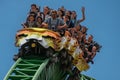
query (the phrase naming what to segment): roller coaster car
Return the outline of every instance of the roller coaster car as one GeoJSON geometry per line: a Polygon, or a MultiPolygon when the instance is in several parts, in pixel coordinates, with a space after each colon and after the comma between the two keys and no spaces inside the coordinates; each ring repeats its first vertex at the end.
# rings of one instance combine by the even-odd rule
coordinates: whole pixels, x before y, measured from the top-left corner
{"type": "Polygon", "coordinates": [[[47,57],[45,58],[50,57],[57,53],[56,52],[60,54],[58,56],[62,57],[59,59],[67,59],[64,57],[68,56],[66,54],[67,54],[71,56],[73,58],[71,62],[69,63],[73,63],[80,71],[85,70],[86,70],[90,67],[89,66],[81,55],[82,53],[82,49],[80,49],[78,42],[76,39],[71,37],[67,35],[66,36],[62,36],[57,32],[55,32],[51,30],[40,28],[26,28],[19,30],[16,35],[16,41],[15,43],[16,47],[20,47],[19,52],[14,58],[15,60],[20,57],[23,57],[32,55],[45,57],[47,57]],[[66,53],[64,54],[62,53],[66,53]]]}
{"type": "Polygon", "coordinates": [[[19,52],[18,54],[14,56],[14,60],[18,59],[16,58],[32,55],[39,56],[46,57],[44,56],[48,57],[52,55],[53,52],[54,54],[54,45],[52,41],[50,41],[58,37],[57,36],[57,35],[60,36],[58,33],[48,30],[48,31],[45,29],[32,28],[29,28],[25,29],[19,30],[17,34],[16,35],[16,40],[15,45],[18,47],[20,47],[19,52]],[[54,33],[51,33],[52,32],[54,33]]]}
{"type": "Polygon", "coordinates": [[[26,40],[28,41],[22,45],[19,51],[20,53],[21,58],[22,56],[26,56],[34,54],[35,55],[41,55],[41,53],[45,53],[45,48],[38,43],[40,42],[36,39],[28,39],[30,40],[26,40]]]}

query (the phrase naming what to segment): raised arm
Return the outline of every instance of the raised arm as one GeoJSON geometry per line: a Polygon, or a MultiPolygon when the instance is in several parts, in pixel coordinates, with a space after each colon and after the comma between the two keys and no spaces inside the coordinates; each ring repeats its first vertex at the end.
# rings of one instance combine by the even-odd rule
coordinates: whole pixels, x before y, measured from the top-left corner
{"type": "Polygon", "coordinates": [[[82,17],[79,21],[78,19],[78,23],[80,23],[85,20],[85,7],[82,7],[81,11],[82,13],[82,17]]]}

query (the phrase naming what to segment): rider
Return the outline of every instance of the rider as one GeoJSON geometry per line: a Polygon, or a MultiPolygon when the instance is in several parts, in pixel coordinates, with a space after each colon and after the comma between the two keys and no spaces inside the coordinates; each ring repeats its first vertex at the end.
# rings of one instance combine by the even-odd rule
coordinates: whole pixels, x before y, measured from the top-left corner
{"type": "Polygon", "coordinates": [[[57,18],[57,11],[53,10],[51,13],[51,17],[45,20],[42,24],[43,27],[46,28],[51,29],[49,30],[57,31],[61,29],[63,29],[67,27],[63,20],[59,18],[57,18]]]}

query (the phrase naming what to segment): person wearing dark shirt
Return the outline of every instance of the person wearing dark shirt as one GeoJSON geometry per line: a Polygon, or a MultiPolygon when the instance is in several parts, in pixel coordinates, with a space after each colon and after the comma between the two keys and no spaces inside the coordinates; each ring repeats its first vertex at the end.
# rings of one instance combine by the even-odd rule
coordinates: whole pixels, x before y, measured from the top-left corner
{"type": "Polygon", "coordinates": [[[28,21],[27,19],[26,23],[22,24],[24,28],[37,27],[34,16],[33,15],[29,15],[28,17],[28,21]]]}

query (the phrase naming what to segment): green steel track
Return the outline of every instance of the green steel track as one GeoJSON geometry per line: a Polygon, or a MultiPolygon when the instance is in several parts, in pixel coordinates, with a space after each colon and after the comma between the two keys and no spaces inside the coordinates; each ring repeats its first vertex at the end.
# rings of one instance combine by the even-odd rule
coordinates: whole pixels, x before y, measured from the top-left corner
{"type": "Polygon", "coordinates": [[[97,80],[95,79],[90,77],[82,74],[80,74],[80,80],[97,80]]]}
{"type": "Polygon", "coordinates": [[[48,59],[42,60],[38,58],[26,59],[19,58],[11,68],[5,77],[4,80],[37,80],[39,76],[39,75],[45,67],[47,64],[49,60],[48,59]]]}
{"type": "MultiPolygon", "coordinates": [[[[32,57],[34,58],[25,58],[27,59],[20,58],[16,61],[8,72],[4,79],[4,80],[44,80],[45,79],[46,80],[45,78],[43,79],[41,79],[40,76],[40,75],[44,74],[44,71],[49,61],[49,59],[43,59],[36,57],[32,57]]],[[[80,80],[95,80],[95,79],[82,74],[80,74],[80,80]]]]}

